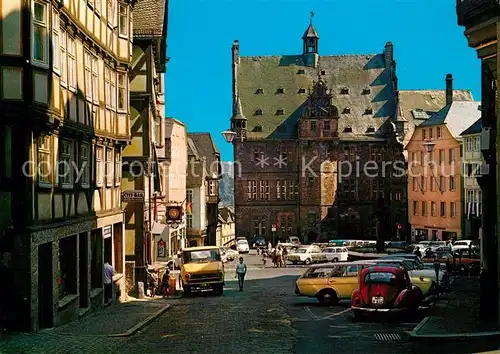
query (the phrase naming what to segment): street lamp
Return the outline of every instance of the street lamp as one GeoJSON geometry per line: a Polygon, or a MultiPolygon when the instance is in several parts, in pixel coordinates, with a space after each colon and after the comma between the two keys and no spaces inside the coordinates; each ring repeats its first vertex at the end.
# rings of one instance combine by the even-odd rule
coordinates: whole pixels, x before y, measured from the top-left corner
{"type": "Polygon", "coordinates": [[[232,143],[237,134],[234,131],[230,130],[226,130],[221,133],[224,138],[228,143],[232,143]]]}
{"type": "Polygon", "coordinates": [[[427,142],[423,142],[425,143],[423,144],[426,149],[426,150],[428,153],[432,153],[434,149],[435,143],[434,143],[430,141],[425,141],[427,142]]]}

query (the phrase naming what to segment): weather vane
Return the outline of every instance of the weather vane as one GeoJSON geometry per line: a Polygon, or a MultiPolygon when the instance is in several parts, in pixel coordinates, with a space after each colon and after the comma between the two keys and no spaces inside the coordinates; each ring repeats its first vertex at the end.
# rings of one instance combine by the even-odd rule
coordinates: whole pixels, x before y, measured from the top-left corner
{"type": "Polygon", "coordinates": [[[310,21],[312,24],[312,20],[314,16],[314,12],[312,11],[310,11],[310,21]]]}

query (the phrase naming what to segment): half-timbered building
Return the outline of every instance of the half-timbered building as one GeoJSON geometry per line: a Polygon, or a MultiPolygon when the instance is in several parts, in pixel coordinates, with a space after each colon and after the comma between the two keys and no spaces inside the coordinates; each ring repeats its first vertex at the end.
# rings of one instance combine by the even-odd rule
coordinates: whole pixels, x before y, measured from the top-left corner
{"type": "Polygon", "coordinates": [[[123,214],[120,204],[121,162],[122,150],[130,138],[128,78],[131,56],[132,32],[131,1],[127,0],[0,0],[0,101],[2,144],[1,213],[2,245],[0,251],[15,281],[12,286],[2,287],[4,291],[13,292],[11,328],[36,331],[41,328],[61,325],[104,305],[103,265],[107,260],[116,269],[114,298],[122,295],[124,263],[123,214]]]}
{"type": "MultiPolygon", "coordinates": [[[[126,238],[127,290],[135,287],[137,281],[146,282],[146,265],[153,263],[153,234],[160,234],[164,231],[159,225],[154,229],[155,212],[154,205],[158,202],[163,202],[160,177],[159,158],[165,146],[165,123],[164,76],[166,68],[166,48],[168,4],[166,0],[140,0],[134,7],[134,21],[132,55],[132,70],[130,78],[130,108],[131,144],[125,148],[123,170],[122,189],[142,191],[144,198],[143,202],[123,203],[126,216],[126,238]]],[[[181,205],[185,199],[181,199],[174,202],[181,205]]]]}

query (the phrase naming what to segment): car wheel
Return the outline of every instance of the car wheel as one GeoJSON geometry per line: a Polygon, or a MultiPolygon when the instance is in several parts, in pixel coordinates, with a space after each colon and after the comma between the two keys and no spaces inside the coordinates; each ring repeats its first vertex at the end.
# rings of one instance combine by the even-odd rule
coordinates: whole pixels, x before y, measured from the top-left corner
{"type": "Polygon", "coordinates": [[[223,294],[223,285],[221,284],[214,286],[214,291],[216,296],[222,296],[223,294]]]}
{"type": "Polygon", "coordinates": [[[310,258],[307,258],[304,263],[307,265],[310,265],[312,263],[310,258]]]}
{"type": "Polygon", "coordinates": [[[338,258],[333,258],[332,262],[338,262],[338,258]]]}
{"type": "Polygon", "coordinates": [[[191,290],[188,286],[184,286],[183,284],[183,296],[191,296],[191,290]]]}
{"type": "Polygon", "coordinates": [[[298,263],[296,261],[292,261],[292,264],[295,265],[298,263]]]}
{"type": "Polygon", "coordinates": [[[325,306],[329,306],[338,304],[339,300],[336,293],[333,289],[326,289],[322,291],[317,295],[317,298],[320,304],[325,306]]]}

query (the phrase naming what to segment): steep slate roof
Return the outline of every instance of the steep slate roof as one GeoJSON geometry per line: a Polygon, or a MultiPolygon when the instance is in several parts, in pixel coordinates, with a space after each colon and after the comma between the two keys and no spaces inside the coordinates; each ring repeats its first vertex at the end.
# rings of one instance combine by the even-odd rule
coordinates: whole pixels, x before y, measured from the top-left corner
{"type": "Polygon", "coordinates": [[[469,127],[460,134],[462,136],[466,135],[477,134],[481,133],[482,129],[482,119],[480,118],[469,127]]]}
{"type": "MultiPolygon", "coordinates": [[[[437,112],[443,108],[446,104],[446,90],[399,90],[399,105],[398,120],[408,122],[407,131],[404,138],[403,145],[406,145],[411,138],[416,126],[418,126],[430,117],[432,114],[437,112]]],[[[453,90],[453,101],[473,101],[473,97],[470,90],[453,90]]]]}
{"type": "Polygon", "coordinates": [[[188,137],[193,143],[201,159],[206,158],[206,169],[211,173],[217,173],[216,166],[216,161],[218,161],[217,155],[220,154],[212,138],[210,133],[188,133],[188,137]]]}
{"type": "Polygon", "coordinates": [[[438,112],[434,114],[427,120],[420,125],[420,127],[428,127],[445,124],[450,132],[455,138],[459,138],[462,132],[473,123],[481,117],[480,102],[470,101],[455,101],[446,106],[438,112]]]}
{"type": "Polygon", "coordinates": [[[297,122],[308,96],[308,90],[318,78],[318,73],[325,72],[321,77],[332,90],[333,99],[332,104],[338,108],[340,118],[338,127],[339,135],[342,140],[373,140],[373,134],[366,134],[369,127],[379,130],[387,119],[395,115],[395,97],[390,75],[385,66],[383,54],[320,56],[317,68],[305,66],[305,55],[261,56],[240,57],[237,74],[238,93],[244,114],[247,119],[247,139],[297,139],[297,122]],[[352,133],[343,133],[344,128],[348,126],[352,127],[352,133]],[[349,88],[349,94],[340,94],[342,88],[349,88]],[[284,109],[284,115],[275,115],[278,109],[284,109]],[[364,114],[367,108],[373,109],[373,114],[364,114]],[[371,93],[363,94],[364,88],[371,88],[371,93]],[[262,109],[262,115],[255,115],[256,109],[262,109]],[[278,88],[284,88],[284,94],[277,93],[278,88]],[[255,93],[258,88],[263,89],[263,94],[255,93]],[[261,126],[262,132],[255,131],[257,126],[261,126]],[[350,108],[350,113],[343,113],[345,108],[350,108]],[[298,93],[301,88],[305,89],[307,93],[298,93]],[[303,70],[303,74],[298,71],[303,70]]]}
{"type": "Polygon", "coordinates": [[[188,136],[187,140],[188,146],[188,155],[190,156],[194,156],[195,158],[199,158],[200,156],[192,139],[188,136]]]}
{"type": "Polygon", "coordinates": [[[168,0],[138,0],[133,9],[133,33],[135,37],[153,37],[165,35],[164,29],[168,8],[168,0]]]}

